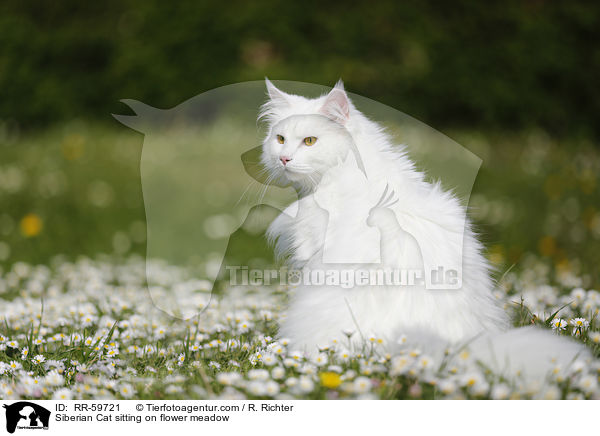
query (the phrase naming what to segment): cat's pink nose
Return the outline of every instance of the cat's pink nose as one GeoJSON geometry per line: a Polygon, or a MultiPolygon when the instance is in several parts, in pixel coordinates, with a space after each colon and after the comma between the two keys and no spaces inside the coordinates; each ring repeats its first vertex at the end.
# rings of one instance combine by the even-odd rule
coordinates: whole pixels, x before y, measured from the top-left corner
{"type": "Polygon", "coordinates": [[[280,160],[284,166],[287,165],[288,162],[292,160],[290,157],[284,156],[280,156],[280,160]]]}

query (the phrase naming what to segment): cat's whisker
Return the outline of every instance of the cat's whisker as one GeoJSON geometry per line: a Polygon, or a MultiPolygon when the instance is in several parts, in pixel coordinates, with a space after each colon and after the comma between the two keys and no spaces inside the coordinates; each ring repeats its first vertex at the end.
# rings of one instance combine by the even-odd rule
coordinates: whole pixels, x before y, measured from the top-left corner
{"type": "MultiPolygon", "coordinates": [[[[238,200],[235,204],[237,206],[248,193],[250,189],[254,183],[260,183],[258,180],[254,179],[250,181],[250,182],[238,200]]],[[[263,162],[257,162],[255,163],[259,163],[263,164],[256,174],[255,177],[261,177],[265,175],[266,174],[270,174],[271,169],[266,166],[265,166],[263,162]]],[[[250,197],[248,194],[246,203],[247,205],[250,201],[250,197]]]]}
{"type": "Polygon", "coordinates": [[[243,192],[239,198],[236,202],[234,206],[238,206],[244,197],[248,192],[250,188],[253,184],[257,183],[257,181],[253,180],[251,180],[248,184],[243,192]]]}
{"type": "Polygon", "coordinates": [[[271,179],[272,181],[272,176],[270,176],[267,179],[264,183],[257,198],[257,204],[261,204],[263,199],[266,194],[266,190],[268,189],[271,179]]]}
{"type": "Polygon", "coordinates": [[[267,190],[270,186],[271,182],[277,177],[277,173],[271,173],[265,182],[265,186],[263,188],[260,196],[257,204],[261,204],[263,200],[267,190]]]}

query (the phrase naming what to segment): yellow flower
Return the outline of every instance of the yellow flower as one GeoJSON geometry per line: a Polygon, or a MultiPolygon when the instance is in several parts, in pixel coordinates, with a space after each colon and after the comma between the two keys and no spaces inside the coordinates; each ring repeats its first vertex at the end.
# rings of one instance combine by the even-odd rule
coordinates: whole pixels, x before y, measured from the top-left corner
{"type": "Polygon", "coordinates": [[[20,226],[22,234],[26,237],[35,237],[41,232],[43,225],[41,218],[37,215],[33,213],[29,213],[22,218],[20,222],[20,226]]]}
{"type": "Polygon", "coordinates": [[[332,372],[324,372],[320,374],[321,385],[327,388],[334,389],[338,387],[341,383],[341,378],[339,374],[332,372]]]}

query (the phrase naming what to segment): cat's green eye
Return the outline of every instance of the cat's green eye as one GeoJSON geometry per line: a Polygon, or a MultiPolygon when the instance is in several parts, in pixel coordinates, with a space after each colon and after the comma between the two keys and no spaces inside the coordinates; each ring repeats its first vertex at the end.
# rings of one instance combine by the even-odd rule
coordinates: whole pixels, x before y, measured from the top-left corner
{"type": "Polygon", "coordinates": [[[279,135],[277,135],[277,141],[281,144],[283,144],[285,142],[285,138],[283,136],[279,135]]]}
{"type": "Polygon", "coordinates": [[[304,138],[304,141],[305,145],[310,146],[314,145],[316,143],[317,139],[316,137],[310,136],[312,137],[308,137],[304,138]]]}

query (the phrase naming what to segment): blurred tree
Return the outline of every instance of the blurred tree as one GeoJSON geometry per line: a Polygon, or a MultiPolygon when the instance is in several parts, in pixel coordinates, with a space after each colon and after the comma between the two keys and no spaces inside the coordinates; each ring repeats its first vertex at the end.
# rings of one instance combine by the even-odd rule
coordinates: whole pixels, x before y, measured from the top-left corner
{"type": "Polygon", "coordinates": [[[459,126],[513,129],[536,125],[557,134],[599,133],[600,91],[595,79],[600,71],[600,4],[586,1],[556,2],[540,0],[492,2],[479,2],[475,0],[406,2],[388,1],[335,4],[331,2],[240,1],[216,2],[186,0],[172,3],[149,0],[108,0],[103,2],[8,0],[0,4],[0,90],[0,119],[15,119],[26,128],[75,117],[107,118],[110,111],[120,111],[119,98],[133,98],[166,108],[211,88],[238,81],[260,79],[264,77],[331,84],[342,76],[349,90],[377,99],[438,127],[459,126]]]}

